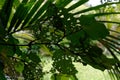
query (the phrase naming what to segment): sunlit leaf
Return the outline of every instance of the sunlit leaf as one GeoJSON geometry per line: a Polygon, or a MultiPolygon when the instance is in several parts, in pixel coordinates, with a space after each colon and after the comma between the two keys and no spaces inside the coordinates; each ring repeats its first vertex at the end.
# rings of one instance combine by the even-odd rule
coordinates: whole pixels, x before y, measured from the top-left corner
{"type": "Polygon", "coordinates": [[[18,63],[15,63],[15,69],[16,71],[21,73],[24,69],[24,63],[20,62],[16,62],[18,63]]]}

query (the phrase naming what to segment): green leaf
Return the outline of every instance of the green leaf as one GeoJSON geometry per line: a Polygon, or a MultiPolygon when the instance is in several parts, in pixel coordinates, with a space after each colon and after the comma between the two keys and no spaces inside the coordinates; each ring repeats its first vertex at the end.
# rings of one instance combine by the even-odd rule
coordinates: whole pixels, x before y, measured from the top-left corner
{"type": "Polygon", "coordinates": [[[5,67],[3,62],[4,61],[0,60],[0,70],[1,72],[4,68],[5,67]]]}
{"type": "Polygon", "coordinates": [[[18,44],[19,43],[18,39],[17,39],[11,35],[10,35],[7,42],[13,44],[18,44]]]}
{"type": "Polygon", "coordinates": [[[68,11],[72,10],[80,6],[90,0],[80,0],[73,5],[68,8],[68,11]]]}
{"type": "Polygon", "coordinates": [[[103,55],[101,56],[100,56],[102,60],[103,60],[105,64],[110,64],[111,66],[117,64],[115,63],[119,63],[120,62],[113,58],[108,58],[104,55],[103,55]]]}
{"type": "Polygon", "coordinates": [[[92,47],[88,49],[89,54],[88,55],[92,57],[100,57],[102,55],[103,51],[102,49],[96,46],[90,46],[92,47]]]}
{"type": "Polygon", "coordinates": [[[27,23],[28,21],[29,23],[30,17],[32,17],[33,16],[40,6],[43,2],[45,0],[38,0],[37,3],[35,3],[33,7],[30,11],[25,19],[25,22],[24,20],[23,24],[21,28],[23,28],[27,23]]]}
{"type": "Polygon", "coordinates": [[[2,24],[1,22],[0,24],[0,38],[4,38],[6,36],[6,32],[3,25],[2,24]]]}
{"type": "Polygon", "coordinates": [[[5,78],[5,74],[4,76],[3,71],[0,71],[0,79],[3,80],[8,80],[5,78]]]}
{"type": "Polygon", "coordinates": [[[57,73],[54,74],[51,76],[51,80],[68,80],[73,79],[74,80],[74,79],[71,75],[63,74],[55,74],[57,73]]]}
{"type": "Polygon", "coordinates": [[[77,73],[77,71],[72,63],[72,59],[69,54],[68,54],[61,50],[56,50],[56,51],[53,55],[52,59],[54,60],[53,65],[54,68],[58,71],[63,74],[66,74],[73,75],[77,73]]]}
{"type": "MultiPolygon", "coordinates": [[[[34,2],[30,2],[28,3],[20,3],[20,4],[17,8],[15,14],[14,12],[14,16],[13,16],[11,21],[10,24],[9,29],[8,27],[8,32],[10,32],[13,28],[14,31],[19,28],[21,28],[18,26],[21,26],[22,22],[22,20],[23,22],[26,17],[28,13],[32,6],[33,6],[34,2]]],[[[24,1],[25,0],[23,0],[23,1],[24,1]]]]}
{"type": "Polygon", "coordinates": [[[5,0],[0,0],[0,10],[4,4],[5,0]]]}
{"type": "Polygon", "coordinates": [[[0,40],[0,45],[1,49],[0,47],[0,52],[2,52],[6,55],[9,56],[13,56],[15,54],[14,51],[13,46],[8,46],[8,43],[1,39],[0,40]]]}
{"type": "MultiPolygon", "coordinates": [[[[32,3],[23,4],[23,7],[22,5],[23,8],[22,7],[19,17],[18,15],[18,19],[14,27],[14,32],[18,27],[19,29],[19,27],[24,19],[25,19],[28,13],[32,6],[33,6],[34,2],[30,2],[32,3]]],[[[19,10],[18,9],[18,11],[19,11],[19,10]]]]}
{"type": "Polygon", "coordinates": [[[8,50],[7,55],[9,56],[13,56],[14,54],[21,55],[22,51],[20,50],[19,46],[15,46],[19,43],[18,39],[15,38],[11,35],[10,35],[6,44],[8,44],[12,46],[7,46],[8,50]]]}
{"type": "Polygon", "coordinates": [[[94,7],[90,7],[86,9],[84,9],[73,14],[75,15],[87,12],[94,10],[99,10],[99,9],[108,5],[116,4],[120,4],[120,2],[111,2],[113,3],[109,3],[98,5],[94,7]]]}
{"type": "Polygon", "coordinates": [[[30,22],[30,24],[32,24],[37,20],[38,20],[39,17],[45,12],[48,7],[50,3],[50,1],[46,1],[46,2],[38,11],[35,15],[30,22]]]}
{"type": "Polygon", "coordinates": [[[28,54],[29,59],[38,64],[40,61],[40,59],[38,55],[34,52],[30,52],[29,56],[28,54]]]}
{"type": "Polygon", "coordinates": [[[109,31],[103,23],[99,23],[95,20],[94,16],[90,15],[82,15],[80,18],[80,24],[84,27],[82,27],[84,31],[88,34],[91,39],[96,40],[102,39],[109,35],[109,31]]]}
{"type": "Polygon", "coordinates": [[[83,60],[84,61],[89,64],[93,67],[97,69],[103,70],[108,69],[112,69],[112,66],[116,64],[118,61],[112,58],[107,58],[103,53],[102,49],[96,46],[91,46],[93,47],[89,48],[87,54],[86,52],[86,56],[81,56],[81,57],[83,60]]]}
{"type": "Polygon", "coordinates": [[[72,0],[56,0],[56,6],[62,8],[60,7],[64,7],[69,4],[72,0]]]}
{"type": "Polygon", "coordinates": [[[58,80],[60,77],[60,80],[69,80],[70,79],[69,76],[68,76],[64,74],[60,74],[62,75],[58,75],[58,80]]]}
{"type": "Polygon", "coordinates": [[[80,40],[84,40],[85,36],[85,33],[82,29],[81,31],[74,33],[67,37],[67,39],[71,41],[71,44],[76,45],[80,43],[80,40]]]}
{"type": "Polygon", "coordinates": [[[49,49],[46,45],[41,45],[40,48],[42,52],[43,50],[44,54],[48,55],[52,55],[52,54],[49,49]]]}
{"type": "Polygon", "coordinates": [[[2,16],[1,15],[2,18],[2,22],[5,29],[7,26],[7,25],[11,12],[14,0],[5,0],[5,2],[2,8],[0,16],[1,14],[2,16]]]}
{"type": "Polygon", "coordinates": [[[14,64],[16,65],[14,66],[16,71],[20,73],[24,70],[24,63],[22,62],[18,62],[14,64]]]}
{"type": "Polygon", "coordinates": [[[58,8],[55,6],[56,5],[51,3],[47,9],[47,12],[46,12],[48,16],[49,17],[56,16],[58,12],[58,8]]]}
{"type": "Polygon", "coordinates": [[[13,6],[16,8],[19,6],[20,2],[20,0],[14,0],[13,6]]]}

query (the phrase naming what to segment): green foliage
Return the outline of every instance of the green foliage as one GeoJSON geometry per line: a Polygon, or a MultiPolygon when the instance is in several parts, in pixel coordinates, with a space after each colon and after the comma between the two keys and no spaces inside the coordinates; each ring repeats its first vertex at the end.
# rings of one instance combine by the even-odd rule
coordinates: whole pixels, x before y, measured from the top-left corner
{"type": "Polygon", "coordinates": [[[23,76],[25,79],[26,80],[37,80],[41,79],[43,74],[42,75],[42,70],[41,66],[34,64],[36,63],[31,62],[27,64],[25,64],[23,72],[23,76]]]}
{"type": "Polygon", "coordinates": [[[5,80],[7,80],[4,75],[2,70],[1,72],[0,70],[0,79],[5,80]]]}
{"type": "Polygon", "coordinates": [[[73,76],[64,74],[54,74],[51,76],[51,80],[70,80],[68,79],[76,80],[73,76]]]}
{"type": "Polygon", "coordinates": [[[76,74],[77,72],[73,64],[72,63],[72,57],[71,59],[70,55],[64,53],[64,51],[58,50],[56,50],[55,53],[54,52],[52,59],[53,57],[54,62],[53,63],[53,67],[58,71],[63,74],[67,74],[72,75],[76,74]]]}
{"type": "MultiPolygon", "coordinates": [[[[5,37],[5,29],[2,27],[2,25],[0,25],[1,30],[0,30],[0,38],[4,38],[5,37]]],[[[1,24],[1,23],[0,23],[1,24]]]]}
{"type": "Polygon", "coordinates": [[[35,54],[37,53],[30,52],[28,56],[29,59],[36,63],[39,63],[40,61],[39,57],[35,54]]]}
{"type": "Polygon", "coordinates": [[[90,37],[91,38],[95,40],[103,39],[104,38],[109,35],[109,32],[103,23],[99,23],[95,20],[93,15],[82,15],[80,18],[80,22],[83,27],[83,29],[90,37]]]}
{"type": "MultiPolygon", "coordinates": [[[[77,80],[76,75],[77,71],[74,66],[73,62],[79,62],[83,64],[84,65],[88,64],[95,68],[103,71],[107,69],[108,70],[114,70],[114,72],[116,72],[120,73],[119,66],[120,65],[119,60],[116,55],[116,53],[120,53],[120,49],[119,48],[120,44],[117,42],[120,38],[116,38],[120,35],[120,33],[115,31],[116,30],[110,30],[102,21],[100,22],[98,17],[108,15],[115,14],[119,14],[120,12],[116,13],[117,12],[95,12],[95,10],[99,10],[107,6],[114,4],[119,4],[119,2],[115,3],[107,3],[81,10],[76,12],[71,11],[75,9],[87,2],[89,0],[79,0],[74,4],[67,8],[68,4],[72,2],[72,0],[21,0],[5,0],[4,4],[1,4],[2,7],[0,11],[0,59],[6,66],[2,68],[0,74],[0,78],[4,78],[3,74],[8,74],[11,78],[16,79],[16,76],[20,76],[24,77],[25,80],[40,80],[45,73],[43,70],[42,63],[43,63],[41,59],[46,56],[52,57],[53,62],[52,66],[53,72],[52,71],[50,72],[54,73],[52,77],[50,77],[54,80],[65,80],[70,79],[67,77],[71,77],[73,80],[77,80]],[[32,35],[32,39],[23,38],[24,34],[22,37],[23,43],[20,38],[14,35],[18,35],[22,32],[23,32],[31,37],[32,35]],[[106,54],[103,54],[104,50],[103,47],[108,50],[112,58],[108,58],[106,54]],[[112,31],[116,33],[118,35],[115,35],[111,34],[112,31]],[[90,13],[90,11],[92,12],[94,13],[90,13]]],[[[117,78],[119,80],[119,75],[114,74],[117,78]]],[[[117,23],[115,22],[110,22],[113,23],[117,23]]]]}
{"type": "Polygon", "coordinates": [[[107,69],[111,69],[113,65],[116,65],[114,64],[118,62],[112,58],[112,59],[107,58],[104,54],[101,53],[103,52],[102,49],[98,48],[100,47],[95,46],[91,46],[88,50],[88,53],[87,51],[86,56],[83,56],[80,58],[84,59],[82,60],[88,63],[95,68],[105,71],[103,70],[107,69]],[[96,53],[97,53],[97,54],[96,55],[96,53]]]}
{"type": "Polygon", "coordinates": [[[16,63],[15,64],[15,70],[20,73],[22,73],[22,72],[24,69],[24,64],[22,62],[18,62],[16,63]]]}
{"type": "Polygon", "coordinates": [[[7,80],[4,75],[3,68],[4,70],[4,65],[2,61],[0,59],[0,79],[5,80],[7,80]]]}

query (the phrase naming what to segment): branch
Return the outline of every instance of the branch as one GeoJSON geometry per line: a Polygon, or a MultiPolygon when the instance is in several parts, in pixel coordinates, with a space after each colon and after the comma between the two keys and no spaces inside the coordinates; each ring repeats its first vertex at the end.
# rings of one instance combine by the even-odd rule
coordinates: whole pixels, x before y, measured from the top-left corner
{"type": "Polygon", "coordinates": [[[116,24],[120,24],[120,22],[110,21],[96,21],[98,22],[109,23],[114,24],[112,23],[116,24]]]}
{"type": "Polygon", "coordinates": [[[71,55],[80,56],[86,55],[84,54],[76,53],[72,50],[66,47],[59,44],[56,44],[60,49],[66,52],[66,50],[70,52],[71,55]]]}
{"type": "Polygon", "coordinates": [[[82,30],[82,28],[79,30],[77,30],[65,35],[60,39],[59,39],[57,43],[60,43],[58,42],[62,41],[62,39],[73,34],[78,32],[82,30]]]}
{"type": "Polygon", "coordinates": [[[0,43],[0,45],[9,46],[28,46],[28,44],[17,44],[5,43],[0,43]]]}
{"type": "Polygon", "coordinates": [[[45,42],[41,43],[43,42],[39,43],[34,43],[28,44],[30,43],[26,44],[17,44],[5,43],[0,43],[0,45],[9,46],[28,46],[33,45],[46,44],[50,44],[48,45],[53,44],[57,44],[55,43],[48,43],[50,42],[46,43],[48,42],[44,43],[45,42]]]}
{"type": "Polygon", "coordinates": [[[14,31],[7,34],[8,35],[10,35],[14,33],[18,32],[22,30],[26,30],[24,29],[28,28],[32,26],[35,26],[38,22],[37,21],[43,21],[43,22],[39,24],[44,24],[46,20],[47,22],[48,18],[47,18],[43,20],[40,20],[39,18],[34,24],[30,24],[27,26],[19,28],[21,29],[14,30],[14,31]]]}

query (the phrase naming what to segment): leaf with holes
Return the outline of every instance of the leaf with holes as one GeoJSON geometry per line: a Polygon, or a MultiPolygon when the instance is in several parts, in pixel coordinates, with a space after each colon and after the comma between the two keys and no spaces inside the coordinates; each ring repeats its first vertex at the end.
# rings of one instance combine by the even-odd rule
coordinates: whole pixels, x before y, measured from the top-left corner
{"type": "Polygon", "coordinates": [[[56,50],[56,51],[53,55],[52,59],[54,60],[53,65],[53,66],[55,69],[63,74],[66,74],[73,75],[77,73],[77,71],[72,63],[72,57],[71,59],[70,55],[66,54],[64,51],[60,50],[56,50]]]}

